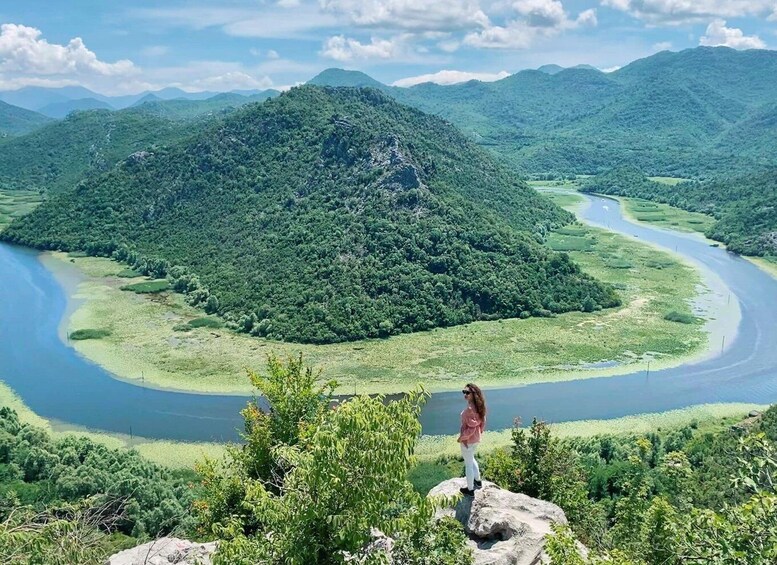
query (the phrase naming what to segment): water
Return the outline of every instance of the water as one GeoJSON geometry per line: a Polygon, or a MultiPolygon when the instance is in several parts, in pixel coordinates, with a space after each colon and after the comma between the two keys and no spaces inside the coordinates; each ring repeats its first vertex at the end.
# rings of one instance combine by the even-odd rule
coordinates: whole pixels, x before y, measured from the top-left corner
{"type": "MultiPolygon", "coordinates": [[[[736,336],[727,340],[725,351],[712,359],[671,369],[613,377],[549,383],[488,391],[490,429],[509,428],[517,415],[527,422],[535,416],[552,422],[612,418],[635,414],[662,411],[713,402],[777,403],[777,281],[749,262],[688,234],[635,225],[622,218],[618,202],[598,197],[589,197],[590,205],[582,215],[587,221],[658,245],[681,254],[714,271],[739,299],[742,316],[736,336]]],[[[0,243],[0,376],[33,411],[47,418],[99,430],[156,438],[197,441],[219,441],[236,439],[241,422],[239,412],[248,397],[197,394],[150,389],[115,379],[101,368],[81,358],[58,337],[58,328],[67,304],[65,291],[39,260],[37,252],[0,243]]],[[[456,434],[462,401],[460,392],[434,394],[420,416],[425,434],[456,434]]]]}

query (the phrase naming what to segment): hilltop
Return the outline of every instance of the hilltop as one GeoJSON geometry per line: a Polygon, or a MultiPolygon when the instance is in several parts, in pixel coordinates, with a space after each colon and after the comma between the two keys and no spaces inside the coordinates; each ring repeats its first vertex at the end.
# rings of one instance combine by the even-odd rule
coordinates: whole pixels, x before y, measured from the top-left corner
{"type": "Polygon", "coordinates": [[[182,143],[133,155],[109,172],[50,199],[35,212],[7,228],[4,239],[42,247],[108,253],[119,249],[187,268],[198,277],[194,301],[202,300],[246,331],[278,339],[320,343],[382,336],[480,320],[535,315],[617,305],[614,291],[582,273],[566,255],[553,253],[538,243],[551,228],[570,222],[572,216],[538,195],[444,121],[400,105],[376,90],[298,88],[264,103],[241,109],[182,143]]]}

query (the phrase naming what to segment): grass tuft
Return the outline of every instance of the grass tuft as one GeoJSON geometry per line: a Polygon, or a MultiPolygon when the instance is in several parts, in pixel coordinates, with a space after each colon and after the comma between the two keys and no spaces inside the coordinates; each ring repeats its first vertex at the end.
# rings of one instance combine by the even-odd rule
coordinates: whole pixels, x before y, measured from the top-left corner
{"type": "Polygon", "coordinates": [[[689,314],[675,311],[671,311],[664,316],[664,320],[686,324],[692,324],[698,321],[696,317],[689,314]]]}
{"type": "Polygon", "coordinates": [[[167,280],[161,279],[163,280],[155,280],[121,286],[121,290],[126,291],[130,291],[139,294],[146,294],[157,293],[169,290],[171,288],[170,284],[167,280]]]}
{"type": "Polygon", "coordinates": [[[100,339],[108,336],[112,333],[110,331],[102,329],[81,329],[73,331],[69,335],[70,340],[77,340],[100,339]]]}

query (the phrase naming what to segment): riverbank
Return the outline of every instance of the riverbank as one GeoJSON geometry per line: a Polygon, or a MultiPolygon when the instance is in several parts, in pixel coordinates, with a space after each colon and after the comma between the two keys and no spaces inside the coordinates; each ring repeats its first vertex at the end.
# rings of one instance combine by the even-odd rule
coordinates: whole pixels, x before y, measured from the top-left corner
{"type": "MultiPolygon", "coordinates": [[[[617,287],[625,302],[622,308],[593,313],[573,312],[554,317],[482,322],[377,340],[318,346],[273,342],[218,328],[205,327],[180,331],[186,323],[204,314],[186,305],[181,296],[170,293],[143,295],[120,291],[120,287],[136,281],[117,276],[125,267],[105,258],[71,257],[61,253],[43,254],[45,266],[72,288],[75,267],[80,278],[70,296],[69,316],[63,322],[62,335],[87,328],[107,332],[106,337],[70,342],[77,352],[121,378],[143,386],[211,393],[252,393],[244,369],[262,370],[268,353],[284,356],[302,353],[308,363],[323,369],[322,378],[339,380],[341,393],[392,392],[406,390],[421,382],[432,392],[457,389],[462,379],[476,380],[489,388],[635,372],[650,367],[655,370],[707,357],[716,347],[708,337],[710,323],[720,300],[694,269],[655,247],[609,231],[574,224],[556,232],[548,241],[552,248],[569,253],[586,271],[617,287]],[[710,311],[692,310],[699,296],[709,296],[710,311]],[[691,317],[691,323],[679,323],[664,318],[671,311],[691,317]]],[[[583,197],[573,193],[562,195],[565,206],[578,206],[583,197]]]]}
{"type": "Polygon", "coordinates": [[[193,469],[196,462],[206,458],[220,458],[225,452],[225,444],[209,442],[182,442],[157,440],[121,434],[98,432],[81,427],[44,418],[29,408],[17,394],[0,379],[0,407],[7,407],[16,411],[21,422],[41,428],[56,439],[72,436],[84,437],[113,449],[123,448],[136,450],[141,456],[154,463],[176,469],[182,468],[193,469]]]}

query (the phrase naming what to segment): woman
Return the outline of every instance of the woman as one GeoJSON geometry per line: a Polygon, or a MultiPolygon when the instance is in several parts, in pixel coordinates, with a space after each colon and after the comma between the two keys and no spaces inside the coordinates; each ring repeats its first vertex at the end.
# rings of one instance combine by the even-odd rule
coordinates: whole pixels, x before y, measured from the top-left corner
{"type": "Polygon", "coordinates": [[[461,445],[461,450],[465,465],[467,485],[459,490],[466,496],[473,496],[475,487],[479,489],[482,485],[478,463],[475,459],[475,451],[485,427],[486,415],[486,407],[484,397],[480,388],[476,385],[469,383],[462,391],[468,406],[461,413],[461,426],[458,441],[461,445]]]}

